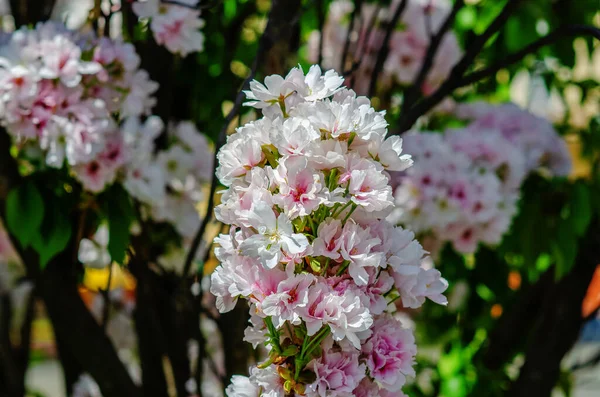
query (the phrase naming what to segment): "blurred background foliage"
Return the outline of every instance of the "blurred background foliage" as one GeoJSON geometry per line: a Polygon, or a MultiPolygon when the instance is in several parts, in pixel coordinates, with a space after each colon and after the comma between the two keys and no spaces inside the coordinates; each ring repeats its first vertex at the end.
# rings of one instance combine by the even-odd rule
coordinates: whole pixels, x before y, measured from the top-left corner
{"type": "MultiPolygon", "coordinates": [[[[491,77],[452,93],[457,101],[485,100],[491,102],[513,101],[538,115],[549,118],[569,143],[575,166],[569,179],[549,179],[541,175],[532,176],[523,186],[518,214],[500,246],[495,248],[481,247],[475,255],[460,256],[447,246],[435,263],[450,283],[448,308],[427,304],[420,312],[410,314],[417,327],[419,351],[416,381],[406,391],[409,396],[443,396],[448,397],[505,395],[516,378],[528,348],[544,330],[540,329],[550,296],[560,291],[561,281],[573,271],[589,231],[598,221],[600,213],[600,115],[600,45],[590,37],[565,37],[525,57],[523,61],[503,68],[491,77]],[[508,330],[516,334],[511,344],[496,346],[497,334],[508,330]],[[495,357],[491,349],[500,349],[501,357],[495,357]]],[[[270,0],[224,0],[203,12],[206,51],[173,61],[173,67],[168,70],[173,93],[171,112],[174,119],[193,119],[201,130],[215,141],[238,90],[249,73],[257,51],[258,41],[266,25],[270,0]]],[[[475,68],[502,62],[505,57],[566,24],[600,26],[600,0],[527,0],[492,39],[476,60],[475,68]]],[[[463,49],[469,48],[474,33],[481,33],[507,4],[506,0],[468,0],[458,14],[454,28],[463,49]]],[[[320,26],[320,20],[329,8],[331,0],[304,0],[297,36],[289,43],[287,67],[299,64],[306,68],[310,63],[307,58],[307,43],[309,35],[320,26]]],[[[563,365],[564,372],[557,387],[569,396],[573,380],[569,365],[563,365]]],[[[594,301],[574,317],[587,320],[595,318],[598,305],[594,301]]],[[[232,122],[231,129],[253,117],[253,112],[243,108],[241,115],[232,122]]],[[[85,282],[88,286],[103,285],[103,274],[88,274],[85,282]]],[[[428,127],[446,126],[450,121],[443,116],[428,119],[428,127]]],[[[388,111],[392,125],[400,109],[401,101],[393,102],[388,111]]],[[[257,79],[271,72],[281,72],[267,62],[257,79]]],[[[36,324],[33,328],[43,335],[46,325],[36,324]]],[[[402,87],[393,87],[393,95],[402,96],[402,87]]],[[[137,41],[144,40],[144,36],[138,32],[137,41]]]]}

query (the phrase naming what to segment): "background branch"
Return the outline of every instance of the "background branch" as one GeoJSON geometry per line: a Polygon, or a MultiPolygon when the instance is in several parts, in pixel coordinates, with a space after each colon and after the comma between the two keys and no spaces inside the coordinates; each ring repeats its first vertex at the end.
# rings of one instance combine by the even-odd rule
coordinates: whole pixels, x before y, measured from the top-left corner
{"type": "Polygon", "coordinates": [[[368,94],[371,98],[375,93],[378,78],[383,68],[389,52],[389,43],[393,32],[407,4],[407,0],[402,0],[395,11],[386,29],[385,35],[380,49],[377,55],[376,61],[370,83],[368,94]]]}
{"type": "Polygon", "coordinates": [[[558,28],[546,36],[530,44],[521,50],[504,58],[499,62],[484,69],[478,70],[464,76],[459,82],[456,88],[469,85],[494,75],[500,70],[509,66],[521,60],[526,56],[533,53],[546,46],[566,37],[575,36],[591,36],[600,41],[600,29],[592,26],[580,25],[565,25],[558,28]]]}
{"type": "Polygon", "coordinates": [[[594,272],[600,260],[600,253],[597,249],[600,245],[600,225],[596,219],[592,223],[582,241],[575,264],[572,270],[557,283],[552,288],[544,297],[540,315],[540,320],[533,332],[530,343],[525,352],[526,361],[521,369],[519,377],[510,390],[509,395],[517,397],[542,397],[549,396],[560,375],[560,364],[564,356],[571,348],[578,338],[583,322],[581,306],[594,272]]]}
{"type": "Polygon", "coordinates": [[[452,27],[456,18],[456,13],[464,6],[464,0],[456,0],[450,12],[442,24],[439,30],[432,36],[425,56],[418,74],[413,83],[407,90],[405,95],[404,102],[410,104],[420,96],[423,84],[432,66],[440,45],[446,34],[452,27]]]}
{"type": "Polygon", "coordinates": [[[450,74],[443,84],[432,94],[413,105],[405,102],[403,106],[409,106],[408,111],[402,111],[399,122],[399,134],[411,128],[418,118],[429,111],[446,97],[457,87],[457,83],[461,80],[464,74],[472,64],[476,57],[482,50],[490,38],[500,30],[523,0],[509,0],[500,13],[490,24],[482,34],[475,36],[474,40],[468,47],[460,61],[453,67],[450,74]]]}

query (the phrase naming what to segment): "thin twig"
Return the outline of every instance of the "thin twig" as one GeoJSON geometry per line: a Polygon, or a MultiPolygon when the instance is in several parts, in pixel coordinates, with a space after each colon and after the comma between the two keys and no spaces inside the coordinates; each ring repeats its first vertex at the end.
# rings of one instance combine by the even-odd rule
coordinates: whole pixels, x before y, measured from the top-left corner
{"type": "MultiPolygon", "coordinates": [[[[382,7],[382,4],[377,4],[375,10],[372,15],[362,41],[359,40],[359,45],[357,49],[357,56],[349,70],[343,72],[342,75],[345,77],[351,76],[349,83],[349,86],[352,87],[354,82],[354,72],[360,68],[362,61],[365,57],[368,50],[368,46],[371,40],[371,38],[377,18],[382,7]]],[[[363,30],[359,30],[359,33],[363,30]]]]}
{"type": "Polygon", "coordinates": [[[317,0],[317,17],[319,25],[319,30],[320,34],[319,38],[318,61],[318,65],[322,64],[323,57],[324,35],[325,13],[323,2],[323,0],[317,0]]]}
{"type": "Polygon", "coordinates": [[[409,129],[419,117],[431,109],[440,102],[455,89],[463,77],[465,72],[472,64],[476,57],[481,51],[490,38],[502,28],[510,16],[523,0],[509,0],[499,15],[495,18],[481,35],[476,36],[472,43],[464,54],[460,61],[453,67],[448,78],[434,93],[415,104],[410,107],[407,112],[401,115],[398,132],[401,133],[409,129]]]}
{"type": "Polygon", "coordinates": [[[497,63],[484,69],[478,70],[466,75],[460,80],[458,87],[469,85],[488,77],[495,75],[498,71],[511,65],[521,60],[527,55],[535,52],[547,45],[550,45],[558,39],[567,36],[578,36],[589,35],[600,40],[600,29],[592,26],[582,25],[565,25],[558,28],[546,36],[530,44],[521,50],[506,57],[497,63]]]}
{"type": "Polygon", "coordinates": [[[457,14],[464,4],[464,0],[457,0],[454,4],[450,12],[440,28],[432,37],[418,74],[413,83],[406,91],[404,102],[406,104],[411,104],[415,99],[419,97],[423,84],[433,64],[434,60],[442,41],[446,34],[451,28],[455,20],[457,14]]]}
{"type": "Polygon", "coordinates": [[[102,321],[101,325],[105,331],[107,327],[110,308],[110,287],[112,279],[113,270],[112,263],[109,266],[109,272],[108,277],[107,284],[105,289],[100,291],[100,292],[103,297],[104,303],[102,321]]]}
{"type": "Polygon", "coordinates": [[[199,247],[202,241],[207,227],[213,216],[212,211],[215,201],[215,195],[216,189],[219,183],[216,173],[216,168],[218,164],[217,156],[220,148],[225,144],[227,135],[227,130],[231,122],[237,115],[245,97],[244,91],[248,88],[267,52],[274,45],[274,39],[270,33],[272,29],[269,25],[273,21],[269,17],[269,22],[259,42],[259,46],[249,75],[244,82],[236,97],[233,107],[225,118],[224,122],[217,139],[214,150],[213,165],[213,171],[206,213],[196,235],[195,235],[187,255],[183,270],[182,276],[187,277],[199,247]]]}
{"type": "Polygon", "coordinates": [[[371,97],[374,95],[379,75],[383,69],[384,64],[387,58],[389,51],[389,43],[393,32],[407,4],[407,0],[403,0],[398,6],[390,22],[387,27],[383,42],[381,47],[378,53],[375,66],[373,72],[370,83],[368,95],[371,97]]]}
{"type": "Polygon", "coordinates": [[[351,14],[347,33],[346,38],[343,49],[340,67],[340,70],[344,70],[347,56],[349,51],[350,43],[356,17],[356,16],[360,14],[362,7],[362,0],[354,0],[354,8],[351,14]]]}
{"type": "Polygon", "coordinates": [[[112,0],[109,0],[109,10],[107,14],[102,13],[104,18],[104,29],[103,35],[106,37],[110,37],[110,28],[111,20],[114,14],[113,8],[113,4],[112,0]]]}
{"type": "Polygon", "coordinates": [[[183,2],[175,0],[160,0],[161,3],[166,4],[176,5],[181,7],[188,8],[194,10],[200,10],[213,8],[222,2],[222,0],[217,0],[203,4],[199,1],[196,5],[193,5],[187,4],[183,2]]]}

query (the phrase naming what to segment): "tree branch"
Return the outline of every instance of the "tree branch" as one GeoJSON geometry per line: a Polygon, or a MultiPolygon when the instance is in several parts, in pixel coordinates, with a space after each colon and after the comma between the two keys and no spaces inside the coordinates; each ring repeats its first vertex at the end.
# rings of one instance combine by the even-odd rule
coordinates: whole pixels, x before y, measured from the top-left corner
{"type": "Polygon", "coordinates": [[[370,98],[374,95],[379,75],[382,71],[389,52],[389,43],[393,32],[407,4],[407,0],[402,0],[398,6],[388,26],[387,27],[382,46],[379,50],[370,83],[368,94],[370,98]]]}
{"type": "Polygon", "coordinates": [[[525,353],[526,361],[521,369],[519,377],[507,395],[518,397],[542,397],[549,396],[560,375],[560,364],[564,356],[577,339],[583,322],[581,310],[581,305],[600,258],[598,248],[600,244],[600,225],[597,219],[591,223],[586,234],[581,242],[575,265],[571,271],[559,281],[545,297],[540,315],[540,320],[530,339],[530,343],[525,353]]]}
{"type": "MultiPolygon", "coordinates": [[[[340,67],[341,72],[345,69],[346,60],[349,50],[352,32],[353,32],[354,24],[357,15],[361,16],[360,14],[362,7],[362,0],[354,0],[354,8],[351,13],[346,38],[343,49],[340,67]]],[[[321,28],[321,42],[323,41],[322,32],[321,28]]],[[[320,46],[320,51],[322,49],[320,46]]]]}
{"type": "Polygon", "coordinates": [[[37,282],[39,292],[45,303],[47,311],[52,323],[56,336],[64,342],[66,348],[83,368],[87,372],[95,379],[102,391],[103,395],[112,396],[139,396],[139,390],[130,377],[127,370],[117,354],[111,341],[86,307],[78,293],[75,278],[69,275],[65,268],[68,263],[69,255],[62,254],[50,262],[37,282]]]}
{"type": "Polygon", "coordinates": [[[501,61],[484,69],[478,70],[464,76],[459,82],[456,87],[457,88],[475,83],[488,77],[495,75],[498,71],[511,65],[521,60],[526,56],[537,51],[545,46],[552,44],[558,39],[568,36],[581,36],[588,35],[600,40],[600,29],[592,26],[580,25],[565,25],[558,28],[546,36],[530,44],[521,50],[506,57],[501,61]]]}
{"type": "Polygon", "coordinates": [[[10,327],[12,314],[10,298],[8,294],[0,295],[0,394],[10,397],[16,397],[20,395],[19,385],[18,363],[14,356],[10,339],[10,327]]]}
{"type": "Polygon", "coordinates": [[[552,286],[554,278],[554,269],[553,267],[548,270],[538,279],[536,283],[529,288],[522,291],[517,298],[518,304],[514,304],[510,310],[505,311],[495,325],[488,338],[487,345],[481,357],[483,365],[490,370],[496,370],[506,363],[510,357],[514,352],[515,347],[524,342],[523,334],[523,330],[531,329],[537,318],[536,314],[539,313],[545,296],[547,295],[552,286]]]}
{"type": "Polygon", "coordinates": [[[55,4],[56,0],[11,0],[9,1],[12,14],[17,28],[23,25],[31,24],[34,25],[39,22],[45,21],[49,19],[55,4]]]}
{"type": "Polygon", "coordinates": [[[406,91],[404,103],[411,103],[419,97],[422,89],[423,84],[432,66],[440,45],[447,32],[452,28],[457,13],[464,6],[464,0],[456,0],[450,12],[440,28],[431,38],[427,51],[418,74],[410,88],[406,91]]]}
{"type": "Polygon", "coordinates": [[[502,28],[510,16],[523,0],[509,0],[500,13],[490,24],[482,34],[477,36],[464,54],[460,61],[453,67],[449,76],[445,82],[431,95],[423,99],[414,105],[410,104],[403,104],[410,106],[408,111],[401,114],[402,118],[399,121],[399,128],[398,132],[401,133],[411,128],[417,119],[438,104],[458,86],[456,86],[490,38],[502,28]]]}
{"type": "MultiPolygon", "coordinates": [[[[325,12],[323,2],[323,0],[317,0],[317,16],[320,34],[319,39],[318,57],[317,64],[320,65],[322,64],[323,54],[324,39],[323,35],[323,31],[325,23],[325,12]]],[[[342,68],[343,71],[343,65],[342,68]]]]}
{"type": "MultiPolygon", "coordinates": [[[[68,351],[87,372],[96,380],[105,396],[117,395],[138,396],[139,392],[119,358],[111,342],[86,307],[77,290],[77,279],[73,271],[71,254],[73,242],[60,254],[51,261],[42,273],[39,269],[39,260],[37,254],[30,249],[23,249],[17,241],[11,236],[13,244],[26,267],[28,275],[34,280],[37,292],[43,300],[55,331],[57,339],[64,341],[68,351]]],[[[5,199],[9,191],[20,183],[22,179],[19,174],[16,161],[10,154],[11,141],[5,129],[0,129],[0,218],[5,219],[5,199]]]]}

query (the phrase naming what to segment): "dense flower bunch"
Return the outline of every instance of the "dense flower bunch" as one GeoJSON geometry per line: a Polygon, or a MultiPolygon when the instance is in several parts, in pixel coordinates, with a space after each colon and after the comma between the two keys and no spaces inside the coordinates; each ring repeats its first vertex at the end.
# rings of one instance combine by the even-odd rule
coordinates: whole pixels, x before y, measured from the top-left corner
{"type": "Polygon", "coordinates": [[[157,88],[157,84],[149,80],[147,72],[139,69],[140,60],[131,44],[90,36],[83,36],[67,30],[61,24],[43,23],[32,29],[24,27],[13,33],[6,44],[0,48],[0,121],[21,147],[29,149],[28,154],[44,158],[42,162],[51,167],[62,168],[66,160],[71,170],[88,191],[98,192],[115,179],[117,172],[127,159],[128,154],[123,149],[123,137],[117,124],[120,119],[147,114],[156,101],[150,96],[157,88]]]}
{"type": "Polygon", "coordinates": [[[425,253],[410,231],[394,226],[385,220],[394,205],[388,170],[402,171],[411,165],[411,157],[402,153],[402,140],[394,135],[386,139],[387,127],[383,112],[375,112],[368,100],[341,86],[343,78],[331,70],[323,74],[318,66],[313,66],[306,75],[296,67],[285,78],[277,75],[267,77],[264,85],[255,81],[251,83],[246,104],[262,110],[263,118],[238,128],[218,154],[219,164],[217,175],[227,189],[215,211],[218,220],[231,226],[229,234],[217,237],[216,255],[221,264],[212,275],[211,291],[216,297],[220,312],[231,311],[239,297],[250,303],[251,319],[244,338],[255,346],[264,343],[269,350],[269,360],[251,370],[251,377],[234,377],[227,391],[229,396],[285,396],[290,394],[312,396],[399,395],[407,376],[414,376],[415,341],[411,331],[404,328],[388,311],[389,302],[400,298],[405,307],[417,308],[428,298],[445,305],[443,293],[447,284],[438,271],[421,267],[425,253]]]}
{"type": "Polygon", "coordinates": [[[154,221],[172,223],[180,235],[191,238],[198,227],[199,219],[196,207],[202,198],[201,186],[210,179],[213,157],[206,137],[199,132],[191,122],[181,122],[168,128],[168,147],[155,153],[153,139],[162,131],[162,123],[157,117],[146,121],[142,126],[135,120],[131,120],[131,130],[138,133],[130,138],[139,145],[133,152],[140,155],[127,166],[127,178],[124,184],[130,194],[149,206],[149,215],[154,221]],[[149,149],[142,148],[150,145],[149,149]]]}
{"type": "Polygon", "coordinates": [[[456,252],[473,253],[480,242],[491,245],[498,244],[509,227],[515,213],[521,185],[529,173],[545,164],[550,166],[549,171],[556,175],[564,175],[569,172],[570,162],[566,146],[551,125],[512,105],[504,105],[498,108],[490,107],[464,129],[448,130],[444,134],[421,132],[408,133],[404,140],[406,149],[413,155],[415,166],[397,177],[398,186],[395,192],[397,208],[388,220],[410,227],[423,237],[423,241],[429,251],[435,253],[447,242],[451,242],[456,252]]]}
{"type": "MultiPolygon", "coordinates": [[[[354,29],[358,29],[358,34],[350,36],[349,56],[344,65],[341,60],[347,38],[350,19],[354,8],[354,2],[347,0],[336,0],[331,4],[326,22],[323,29],[323,65],[332,68],[350,70],[354,61],[361,63],[354,73],[353,88],[360,94],[367,93],[378,54],[382,47],[387,25],[401,1],[395,0],[388,6],[382,7],[373,3],[362,4],[361,11],[355,14],[354,29]]],[[[451,2],[444,0],[409,0],[398,24],[402,28],[394,29],[389,44],[389,50],[380,79],[381,86],[388,86],[393,82],[404,86],[412,83],[418,74],[429,45],[432,32],[438,31],[451,8],[451,2]]],[[[455,34],[450,31],[445,36],[441,43],[431,69],[421,89],[428,95],[441,84],[461,55],[461,51],[455,34]]],[[[315,63],[318,58],[321,33],[315,31],[309,39],[309,59],[315,63]]]]}
{"type": "Polygon", "coordinates": [[[200,17],[200,11],[192,8],[197,6],[200,0],[179,0],[179,4],[169,3],[162,3],[161,0],[147,0],[143,1],[135,1],[132,6],[134,12],[141,18],[148,18],[150,22],[149,26],[157,43],[164,46],[168,51],[185,56],[190,53],[195,52],[202,52],[204,44],[204,35],[198,30],[204,26],[204,22],[200,17]]]}
{"type": "Polygon", "coordinates": [[[558,176],[568,175],[571,169],[571,158],[564,140],[558,134],[549,120],[535,115],[521,108],[513,103],[507,103],[496,105],[485,102],[476,102],[458,105],[456,111],[457,117],[472,120],[468,128],[474,131],[494,129],[498,131],[515,147],[522,152],[525,158],[525,167],[527,172],[543,167],[552,174],[558,176]]]}

